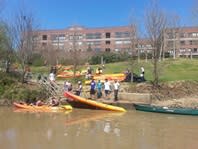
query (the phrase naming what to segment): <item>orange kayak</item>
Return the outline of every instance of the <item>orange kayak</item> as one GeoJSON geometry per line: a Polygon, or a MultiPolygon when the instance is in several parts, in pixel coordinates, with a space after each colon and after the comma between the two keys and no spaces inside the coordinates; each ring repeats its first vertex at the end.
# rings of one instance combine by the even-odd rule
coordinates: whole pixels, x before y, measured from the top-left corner
{"type": "Polygon", "coordinates": [[[74,107],[81,108],[97,109],[102,110],[116,111],[119,112],[126,112],[126,110],[124,108],[116,106],[106,104],[92,100],[87,99],[73,94],[69,92],[65,92],[64,95],[67,98],[69,98],[68,102],[74,107]]]}
{"type": "Polygon", "coordinates": [[[40,106],[30,105],[18,103],[14,102],[13,104],[15,108],[22,109],[26,110],[24,111],[35,112],[63,112],[68,110],[72,110],[72,107],[69,105],[59,106],[55,107],[44,105],[45,106],[40,106]]]}

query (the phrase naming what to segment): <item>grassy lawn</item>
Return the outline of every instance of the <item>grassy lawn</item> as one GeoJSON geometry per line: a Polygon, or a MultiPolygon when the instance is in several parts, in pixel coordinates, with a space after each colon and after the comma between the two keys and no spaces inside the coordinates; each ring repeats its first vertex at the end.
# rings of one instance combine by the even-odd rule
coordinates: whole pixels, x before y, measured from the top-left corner
{"type": "Polygon", "coordinates": [[[34,74],[35,73],[48,74],[50,70],[50,67],[46,66],[38,67],[33,67],[32,65],[31,70],[34,74]]]}
{"type": "MultiPolygon", "coordinates": [[[[168,81],[187,80],[198,80],[198,59],[192,59],[194,60],[186,59],[175,59],[177,60],[170,59],[166,59],[166,60],[159,63],[159,68],[160,80],[163,81],[168,81]]],[[[152,80],[153,65],[152,64],[150,61],[146,62],[145,61],[141,61],[136,65],[134,67],[134,73],[138,74],[139,76],[140,72],[140,68],[142,65],[145,69],[145,76],[147,80],[152,80]]],[[[115,73],[124,72],[127,68],[131,68],[130,67],[129,63],[125,62],[121,62],[123,63],[116,63],[106,64],[105,67],[106,67],[104,71],[106,73],[115,73]]]]}
{"type": "Polygon", "coordinates": [[[170,61],[168,65],[164,68],[164,72],[161,77],[162,80],[166,81],[183,80],[198,80],[198,60],[193,60],[179,59],[181,60],[171,61],[170,61]]]}
{"type": "MultiPolygon", "coordinates": [[[[198,80],[198,59],[194,59],[192,60],[188,59],[184,59],[180,58],[181,59],[172,60],[174,59],[167,59],[164,61],[159,62],[159,66],[160,78],[161,81],[168,81],[187,80],[198,80]]],[[[105,68],[103,71],[105,74],[110,73],[121,73],[125,71],[128,67],[130,70],[130,63],[128,62],[118,62],[120,63],[115,63],[105,64],[105,68]]],[[[146,62],[143,60],[140,61],[140,62],[135,65],[133,69],[135,73],[139,75],[140,73],[140,68],[142,65],[145,69],[145,78],[148,80],[152,80],[153,65],[152,65],[151,61],[146,62]]],[[[35,73],[41,73],[48,74],[50,69],[50,68],[46,67],[31,67],[32,72],[35,73]]],[[[98,66],[99,65],[94,65],[93,67],[94,71],[98,66]]],[[[82,69],[86,69],[86,67],[81,67],[82,69]]]]}

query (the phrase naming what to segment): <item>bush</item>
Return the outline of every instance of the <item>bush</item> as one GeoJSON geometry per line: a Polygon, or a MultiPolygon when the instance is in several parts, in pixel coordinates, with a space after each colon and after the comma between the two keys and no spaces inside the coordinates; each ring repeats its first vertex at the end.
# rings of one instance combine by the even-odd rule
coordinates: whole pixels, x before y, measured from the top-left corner
{"type": "Polygon", "coordinates": [[[106,63],[118,62],[125,61],[129,58],[129,55],[126,53],[117,53],[103,52],[105,53],[100,53],[94,56],[93,56],[89,59],[89,63],[93,65],[98,64],[102,63],[101,62],[101,57],[103,57],[103,61],[106,63]]]}
{"type": "Polygon", "coordinates": [[[164,55],[165,58],[170,58],[170,53],[169,52],[165,52],[164,55]]]}
{"type": "Polygon", "coordinates": [[[13,75],[10,73],[4,73],[0,72],[0,99],[16,100],[21,100],[29,102],[33,102],[38,98],[46,99],[47,95],[39,86],[24,84],[20,84],[22,83],[18,82],[18,78],[13,75]]]}
{"type": "Polygon", "coordinates": [[[44,64],[44,60],[42,56],[40,54],[34,53],[29,63],[30,64],[32,64],[34,66],[43,66],[44,64]]]}

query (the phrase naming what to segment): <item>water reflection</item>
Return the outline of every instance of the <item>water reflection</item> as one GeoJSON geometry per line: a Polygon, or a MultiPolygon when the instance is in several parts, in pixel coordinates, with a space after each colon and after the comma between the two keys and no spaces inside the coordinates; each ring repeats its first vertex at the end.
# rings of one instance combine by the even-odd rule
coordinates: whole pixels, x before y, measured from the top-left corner
{"type": "Polygon", "coordinates": [[[70,115],[70,116],[67,121],[66,119],[65,125],[69,125],[82,124],[87,125],[87,122],[100,120],[101,119],[106,118],[110,119],[117,116],[121,116],[125,114],[126,113],[121,113],[113,112],[105,111],[87,110],[83,110],[84,114],[81,114],[76,111],[75,116],[70,115]]]}
{"type": "MultiPolygon", "coordinates": [[[[66,130],[73,126],[77,125],[76,131],[75,134],[77,137],[81,135],[81,133],[86,131],[87,132],[91,134],[96,134],[97,132],[98,131],[106,133],[112,133],[116,135],[116,136],[120,136],[120,130],[117,123],[113,124],[114,123],[114,119],[120,117],[126,113],[121,113],[105,111],[98,111],[88,110],[84,110],[84,114],[77,114],[74,116],[69,116],[65,123],[66,129],[66,130]]],[[[65,131],[64,134],[64,136],[69,136],[69,133],[65,131]]]]}
{"type": "Polygon", "coordinates": [[[104,111],[82,110],[75,110],[69,114],[59,113],[15,113],[9,108],[0,108],[0,148],[5,149],[59,149],[71,148],[73,149],[77,148],[96,149],[116,149],[120,148],[127,149],[135,148],[140,149],[165,149],[170,148],[189,149],[197,149],[198,143],[197,141],[198,137],[198,121],[197,117],[186,116],[170,115],[130,111],[124,114],[104,111]]]}
{"type": "Polygon", "coordinates": [[[105,122],[104,129],[105,134],[106,133],[110,133],[111,129],[110,123],[109,122],[105,122]]]}

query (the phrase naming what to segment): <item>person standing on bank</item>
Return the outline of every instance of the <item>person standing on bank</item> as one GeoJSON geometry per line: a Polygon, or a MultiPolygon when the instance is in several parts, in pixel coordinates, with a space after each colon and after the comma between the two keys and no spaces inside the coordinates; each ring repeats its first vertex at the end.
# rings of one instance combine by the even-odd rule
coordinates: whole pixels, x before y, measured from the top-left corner
{"type": "Polygon", "coordinates": [[[97,91],[97,98],[101,98],[102,94],[102,83],[99,79],[96,85],[97,91]]]}
{"type": "Polygon", "coordinates": [[[118,101],[118,93],[120,86],[119,82],[116,80],[115,81],[113,85],[114,89],[114,101],[118,101]]]}
{"type": "Polygon", "coordinates": [[[107,100],[109,99],[109,95],[111,91],[111,85],[109,81],[107,80],[109,79],[105,79],[104,88],[106,101],[107,100]]]}
{"type": "Polygon", "coordinates": [[[145,71],[143,65],[141,68],[141,74],[140,75],[142,83],[144,80],[145,82],[145,78],[144,74],[145,76],[145,71]]]}
{"type": "Polygon", "coordinates": [[[141,68],[141,72],[143,75],[144,77],[145,71],[143,65],[141,68]]]}
{"type": "Polygon", "coordinates": [[[92,80],[90,86],[90,98],[93,99],[95,98],[95,92],[96,84],[94,80],[92,80]]]}
{"type": "Polygon", "coordinates": [[[81,81],[78,81],[78,87],[76,91],[76,95],[79,96],[81,95],[82,89],[82,85],[81,81]]]}

